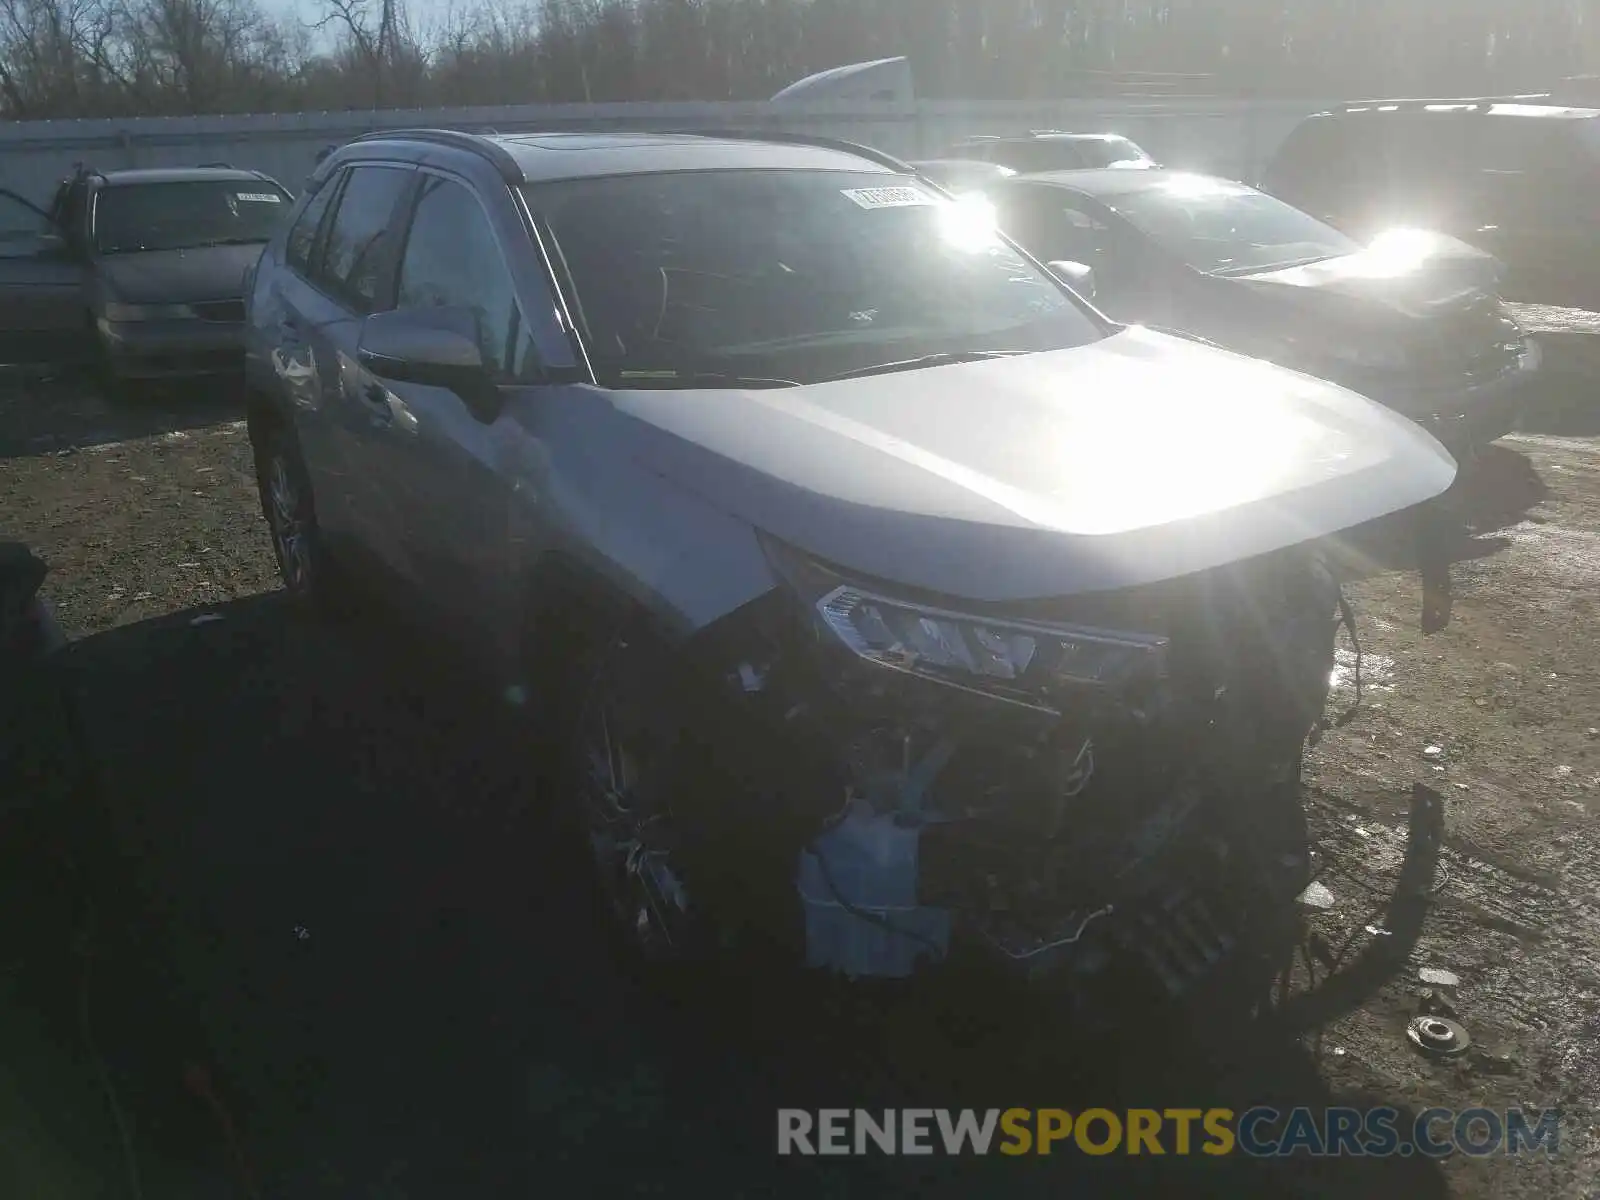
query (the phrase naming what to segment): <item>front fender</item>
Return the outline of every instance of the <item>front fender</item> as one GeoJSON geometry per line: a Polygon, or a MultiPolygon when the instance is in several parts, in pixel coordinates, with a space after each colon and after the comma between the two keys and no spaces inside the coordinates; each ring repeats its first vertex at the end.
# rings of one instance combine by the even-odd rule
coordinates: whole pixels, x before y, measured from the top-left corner
{"type": "Polygon", "coordinates": [[[535,599],[557,576],[581,575],[586,590],[599,589],[642,610],[669,641],[682,642],[729,613],[772,591],[779,583],[751,525],[644,464],[641,439],[664,436],[619,413],[596,390],[574,386],[547,388],[534,423],[530,467],[529,506],[520,514],[516,542],[531,549],[519,567],[524,594],[535,599]]]}

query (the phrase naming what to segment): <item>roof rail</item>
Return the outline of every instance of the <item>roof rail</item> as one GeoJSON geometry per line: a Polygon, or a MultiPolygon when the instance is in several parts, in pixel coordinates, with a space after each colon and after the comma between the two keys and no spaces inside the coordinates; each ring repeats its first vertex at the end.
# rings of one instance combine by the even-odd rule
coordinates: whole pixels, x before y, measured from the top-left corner
{"type": "Polygon", "coordinates": [[[220,161],[198,163],[198,167],[202,169],[235,169],[231,163],[220,161]]]}
{"type": "Polygon", "coordinates": [[[1551,93],[1545,93],[1449,98],[1384,98],[1350,101],[1337,106],[1341,110],[1348,110],[1352,108],[1377,106],[1415,108],[1443,105],[1481,108],[1487,108],[1498,103],[1506,103],[1550,101],[1552,97],[1551,93]]]}
{"type": "Polygon", "coordinates": [[[667,132],[679,136],[697,136],[809,146],[853,154],[895,171],[914,173],[908,162],[877,149],[847,140],[818,135],[776,130],[758,130],[709,128],[698,129],[644,132],[667,132]]]}
{"type": "Polygon", "coordinates": [[[481,135],[455,129],[433,128],[406,128],[399,129],[373,130],[353,138],[349,144],[389,140],[426,142],[474,152],[491,162],[509,183],[524,182],[524,173],[513,156],[500,145],[481,135]]]}

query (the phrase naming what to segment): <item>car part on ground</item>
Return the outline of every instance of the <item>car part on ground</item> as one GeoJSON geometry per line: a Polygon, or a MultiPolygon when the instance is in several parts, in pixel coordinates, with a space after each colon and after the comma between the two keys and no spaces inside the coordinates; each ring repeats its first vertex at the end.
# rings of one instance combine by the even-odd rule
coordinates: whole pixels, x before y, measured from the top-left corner
{"type": "Polygon", "coordinates": [[[654,960],[731,944],[851,979],[925,978],[969,965],[1085,998],[1102,987],[1181,996],[1248,952],[1262,928],[1293,917],[1307,862],[1297,785],[1303,744],[1323,722],[1339,619],[1350,619],[1329,556],[1351,529],[1409,515],[1450,486],[1456,464],[1416,426],[1336,386],[1185,340],[1111,324],[966,206],[881,156],[812,141],[646,134],[485,136],[400,130],[357,140],[323,161],[252,279],[247,364],[263,501],[288,579],[302,581],[301,534],[329,561],[369,569],[448,646],[527,702],[562,765],[554,790],[590,845],[605,896],[634,952],[654,960]]]}
{"type": "Polygon", "coordinates": [[[1003,179],[985,191],[1003,226],[1041,259],[1067,258],[1093,268],[1097,303],[1116,319],[1179,329],[1235,350],[1337,382],[1415,419],[1455,453],[1466,455],[1513,429],[1541,363],[1540,347],[1520,329],[1496,294],[1500,266],[1494,258],[1454,238],[1418,230],[1393,230],[1364,247],[1308,214],[1242,184],[1193,174],[1155,170],[1128,176],[1090,170],[1003,179]]]}

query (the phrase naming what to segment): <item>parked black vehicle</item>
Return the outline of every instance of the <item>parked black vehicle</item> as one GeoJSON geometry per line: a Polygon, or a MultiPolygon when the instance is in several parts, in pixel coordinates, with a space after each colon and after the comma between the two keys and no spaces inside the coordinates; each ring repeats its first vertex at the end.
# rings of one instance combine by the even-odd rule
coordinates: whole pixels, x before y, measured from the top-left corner
{"type": "Polygon", "coordinates": [[[290,192],[261,172],[214,166],[100,172],[83,168],[60,184],[46,212],[14,193],[0,191],[0,358],[10,362],[93,361],[115,379],[154,378],[241,370],[245,276],[293,202],[290,192]]]}
{"type": "Polygon", "coordinates": [[[1516,298],[1554,302],[1593,302],[1600,294],[1600,109],[1563,106],[1538,96],[1479,100],[1380,100],[1351,104],[1307,118],[1292,132],[1266,166],[1259,181],[1264,190],[1361,239],[1396,226],[1414,226],[1448,233],[1495,255],[1507,266],[1506,293],[1516,298]]]}
{"type": "Polygon", "coordinates": [[[1419,422],[1455,452],[1465,453],[1511,430],[1541,360],[1537,343],[1526,337],[1496,295],[1496,264],[1485,254],[1454,240],[1414,231],[1386,235],[1364,246],[1318,219],[1243,184],[1198,175],[1153,170],[1141,172],[1084,171],[1013,177],[984,189],[1005,229],[1040,259],[1073,261],[1091,269],[1096,303],[1117,320],[1183,330],[1238,351],[1332,380],[1388,405],[1419,422]]]}
{"type": "Polygon", "coordinates": [[[941,156],[947,159],[967,159],[998,164],[1019,172],[1035,172],[1087,168],[1149,168],[1157,165],[1154,159],[1133,141],[1121,135],[1109,133],[1075,133],[1051,130],[1038,130],[1016,135],[978,135],[953,143],[941,156]]]}

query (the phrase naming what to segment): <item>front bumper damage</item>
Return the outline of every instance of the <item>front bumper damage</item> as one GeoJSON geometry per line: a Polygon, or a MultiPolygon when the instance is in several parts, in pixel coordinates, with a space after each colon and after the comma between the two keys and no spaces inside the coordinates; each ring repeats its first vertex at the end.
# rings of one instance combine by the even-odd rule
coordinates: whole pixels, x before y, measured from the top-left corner
{"type": "MultiPolygon", "coordinates": [[[[764,639],[727,674],[742,694],[783,717],[788,743],[830,758],[829,770],[805,777],[834,780],[834,801],[791,850],[807,966],[853,979],[901,979],[977,962],[1036,987],[1141,989],[1157,999],[1181,996],[1203,983],[1285,913],[1308,877],[1298,786],[1301,752],[1326,706],[1343,597],[1319,555],[1299,548],[1169,583],[1034,606],[1035,612],[1007,614],[1036,628],[1138,628],[1161,645],[1157,673],[1060,688],[1042,698],[1008,700],[829,653],[821,631],[786,645],[764,639]]],[[[821,587],[800,588],[811,608],[821,587]]]]}

